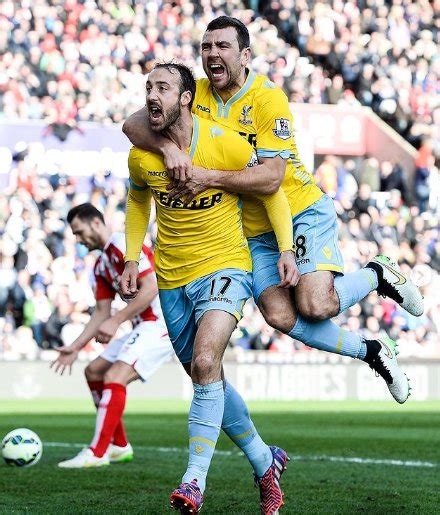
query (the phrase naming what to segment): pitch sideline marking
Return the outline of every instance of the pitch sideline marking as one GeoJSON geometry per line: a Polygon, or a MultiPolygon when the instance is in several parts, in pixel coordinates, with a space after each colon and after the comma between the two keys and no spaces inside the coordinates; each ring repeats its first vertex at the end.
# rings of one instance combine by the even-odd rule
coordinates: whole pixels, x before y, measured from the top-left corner
{"type": "MultiPolygon", "coordinates": [[[[326,455],[318,456],[290,455],[291,459],[295,461],[319,461],[338,462],[353,463],[365,465],[366,464],[411,467],[434,468],[440,466],[436,463],[432,462],[406,460],[384,459],[379,459],[355,457],[327,456],[326,455]]],[[[186,453],[189,451],[185,448],[170,447],[140,446],[134,445],[135,450],[155,452],[172,453],[186,453]]],[[[60,442],[43,442],[43,446],[51,447],[70,448],[84,448],[85,444],[60,442]]],[[[243,453],[239,451],[228,451],[216,450],[215,454],[219,456],[243,456],[243,453]]]]}

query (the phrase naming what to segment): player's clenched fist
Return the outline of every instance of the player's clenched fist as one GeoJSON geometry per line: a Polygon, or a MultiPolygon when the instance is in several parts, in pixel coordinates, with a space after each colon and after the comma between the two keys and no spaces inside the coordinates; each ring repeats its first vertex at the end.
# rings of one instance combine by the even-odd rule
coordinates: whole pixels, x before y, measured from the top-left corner
{"type": "Polygon", "coordinates": [[[192,165],[192,160],[187,154],[179,149],[174,145],[168,145],[164,150],[163,155],[165,167],[166,167],[169,177],[175,181],[180,182],[184,182],[191,177],[192,165]]]}
{"type": "Polygon", "coordinates": [[[97,337],[96,335],[96,340],[101,343],[108,343],[115,335],[119,327],[120,323],[112,318],[109,318],[102,323],[99,327],[97,337]]]}
{"type": "Polygon", "coordinates": [[[138,291],[137,283],[138,275],[139,275],[138,264],[136,261],[127,261],[122,275],[120,284],[122,293],[124,297],[129,299],[135,297],[138,291]]]}

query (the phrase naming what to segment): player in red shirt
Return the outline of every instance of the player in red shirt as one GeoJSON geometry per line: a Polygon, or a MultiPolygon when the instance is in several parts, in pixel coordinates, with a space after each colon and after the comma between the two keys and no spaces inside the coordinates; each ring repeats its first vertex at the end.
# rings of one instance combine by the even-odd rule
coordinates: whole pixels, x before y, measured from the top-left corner
{"type": "Polygon", "coordinates": [[[174,354],[161,311],[151,251],[144,244],[139,263],[139,291],[136,297],[128,303],[126,307],[112,314],[111,305],[116,293],[121,294],[119,283],[124,267],[125,237],[123,233],[112,233],[105,223],[102,213],[88,202],[75,207],[69,211],[67,219],[77,240],[91,251],[100,249],[101,253],[94,267],[96,307],[89,321],[82,332],[71,345],[59,348],[60,355],[52,364],[54,370],[62,375],[66,369],[70,371],[79,351],[93,338],[102,343],[108,344],[104,352],[86,367],[85,374],[97,411],[95,434],[90,445],[73,458],[59,463],[61,468],[86,468],[107,465],[111,462],[132,461],[134,451],[127,439],[122,418],[126,399],[126,386],[136,379],[147,380],[159,366],[174,354]],[[113,339],[120,325],[127,320],[132,320],[133,328],[130,333],[118,339],[113,339]]]}

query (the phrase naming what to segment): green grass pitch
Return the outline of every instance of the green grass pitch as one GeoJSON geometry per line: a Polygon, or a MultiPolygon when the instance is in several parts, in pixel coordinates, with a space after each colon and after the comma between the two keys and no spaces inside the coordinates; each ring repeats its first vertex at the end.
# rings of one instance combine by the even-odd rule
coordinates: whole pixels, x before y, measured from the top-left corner
{"type": "MultiPolygon", "coordinates": [[[[389,403],[250,403],[253,418],[264,439],[285,448],[293,458],[283,478],[286,505],[280,513],[369,513],[373,514],[408,513],[438,513],[440,509],[440,420],[439,403],[409,403],[403,406],[389,403]],[[361,458],[356,463],[349,458],[361,458]]],[[[0,513],[62,514],[67,513],[103,513],[156,514],[169,512],[168,495],[178,484],[186,464],[187,425],[186,420],[188,404],[180,401],[129,401],[125,418],[128,434],[135,450],[135,459],[132,463],[113,465],[100,469],[78,470],[60,470],[56,462],[73,456],[79,449],[78,445],[90,443],[94,421],[94,413],[90,403],[83,401],[48,401],[0,401],[0,436],[17,427],[27,427],[37,432],[44,442],[44,454],[40,463],[28,469],[11,468],[0,462],[0,513]]],[[[258,490],[253,487],[251,470],[246,460],[226,437],[221,436],[210,471],[203,512],[210,514],[259,514],[258,490]]]]}

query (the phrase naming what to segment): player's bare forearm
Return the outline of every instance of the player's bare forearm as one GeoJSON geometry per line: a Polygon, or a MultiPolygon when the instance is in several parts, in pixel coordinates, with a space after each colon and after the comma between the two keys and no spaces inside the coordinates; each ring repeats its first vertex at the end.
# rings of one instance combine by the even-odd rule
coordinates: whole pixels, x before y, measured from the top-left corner
{"type": "Polygon", "coordinates": [[[89,341],[96,337],[99,328],[103,321],[109,318],[111,311],[111,299],[105,299],[105,300],[97,302],[97,305],[89,321],[80,335],[76,339],[72,344],[71,347],[78,351],[82,349],[89,341]]]}
{"type": "Polygon", "coordinates": [[[246,168],[240,172],[236,172],[216,170],[210,170],[206,171],[206,183],[208,187],[226,190],[235,193],[252,195],[255,194],[265,194],[267,195],[275,193],[279,188],[283,180],[285,171],[286,162],[280,157],[262,160],[261,164],[250,168],[246,168]]]}
{"type": "Polygon", "coordinates": [[[140,285],[136,297],[128,303],[126,307],[114,314],[112,317],[119,325],[128,320],[130,320],[148,308],[158,293],[157,285],[154,273],[151,273],[139,280],[140,285]]]}
{"type": "Polygon", "coordinates": [[[162,154],[168,145],[172,144],[170,140],[160,134],[152,131],[149,125],[147,108],[143,107],[128,117],[121,129],[133,145],[144,150],[162,154]]]}

